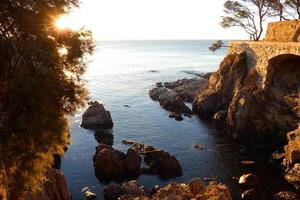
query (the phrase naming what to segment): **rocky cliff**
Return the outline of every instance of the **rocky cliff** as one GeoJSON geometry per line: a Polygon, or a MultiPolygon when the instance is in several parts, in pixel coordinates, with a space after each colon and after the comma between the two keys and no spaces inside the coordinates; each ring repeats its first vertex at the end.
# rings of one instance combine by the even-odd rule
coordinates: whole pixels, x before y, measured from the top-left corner
{"type": "Polygon", "coordinates": [[[300,57],[292,56],[287,59],[279,60],[274,63],[272,68],[267,74],[264,88],[259,86],[258,82],[261,78],[256,69],[247,67],[247,52],[241,53],[234,53],[225,57],[218,71],[212,74],[207,85],[197,96],[193,104],[193,110],[202,116],[217,119],[236,132],[241,134],[252,133],[265,137],[271,136],[274,134],[284,134],[297,128],[300,120],[299,105],[299,94],[298,89],[300,85],[300,67],[297,66],[300,61],[300,57]]]}
{"type": "Polygon", "coordinates": [[[202,117],[206,117],[224,125],[228,130],[241,138],[262,138],[265,143],[274,138],[281,139],[287,138],[288,143],[285,147],[285,159],[283,163],[287,168],[285,178],[299,190],[300,186],[300,100],[300,44],[298,39],[300,27],[300,21],[289,21],[291,22],[274,23],[269,25],[267,37],[265,41],[257,42],[241,41],[231,42],[227,55],[222,62],[218,71],[212,74],[206,86],[198,93],[196,98],[193,103],[193,110],[202,117]]]}

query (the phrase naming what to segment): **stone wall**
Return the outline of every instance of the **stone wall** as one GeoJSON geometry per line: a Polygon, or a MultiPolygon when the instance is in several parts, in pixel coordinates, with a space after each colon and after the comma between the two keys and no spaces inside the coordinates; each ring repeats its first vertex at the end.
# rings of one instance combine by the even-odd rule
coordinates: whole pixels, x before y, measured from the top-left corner
{"type": "Polygon", "coordinates": [[[300,42],[300,20],[291,20],[289,21],[277,22],[269,23],[267,33],[265,38],[264,41],[275,42],[300,42]]]}
{"type": "Polygon", "coordinates": [[[264,88],[267,74],[269,70],[269,61],[278,56],[283,55],[289,55],[289,54],[293,55],[300,56],[300,43],[292,42],[264,42],[258,41],[260,42],[248,41],[233,41],[229,43],[228,54],[246,52],[246,61],[248,69],[255,68],[259,75],[259,79],[257,83],[259,87],[264,88]]]}

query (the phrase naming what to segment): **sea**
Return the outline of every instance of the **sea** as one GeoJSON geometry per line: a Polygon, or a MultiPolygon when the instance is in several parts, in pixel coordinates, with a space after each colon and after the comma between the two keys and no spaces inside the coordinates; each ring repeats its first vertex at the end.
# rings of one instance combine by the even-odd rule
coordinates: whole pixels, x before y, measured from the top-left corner
{"type": "MultiPolygon", "coordinates": [[[[142,175],[136,180],[150,189],[156,185],[163,186],[173,181],[180,182],[186,182],[196,177],[202,179],[205,183],[211,179],[228,185],[233,192],[234,198],[238,199],[240,188],[234,179],[247,172],[240,164],[236,151],[229,152],[217,151],[215,147],[220,141],[218,136],[223,133],[208,122],[202,120],[196,115],[181,121],[168,118],[169,112],[160,107],[159,103],[150,99],[148,93],[158,82],[174,81],[178,79],[195,77],[195,73],[203,73],[216,71],[227,52],[226,48],[212,53],[208,48],[214,41],[204,40],[166,40],[158,41],[98,41],[94,55],[89,60],[86,72],[84,76],[90,95],[90,100],[96,100],[103,103],[111,113],[114,124],[112,131],[114,135],[114,143],[113,147],[125,153],[129,147],[121,143],[123,139],[127,139],[136,141],[161,148],[176,156],[181,164],[183,171],[182,176],[164,180],[154,175],[142,175]],[[205,149],[201,151],[193,148],[193,144],[202,144],[205,149]]],[[[75,116],[70,116],[70,123],[71,143],[62,160],[61,169],[65,175],[69,188],[74,200],[81,200],[85,198],[82,189],[86,187],[97,194],[97,200],[104,199],[102,191],[106,183],[102,183],[96,178],[93,165],[93,156],[95,152],[95,148],[98,144],[94,136],[94,132],[80,127],[81,116],[86,108],[78,111],[75,116]]],[[[110,184],[118,184],[113,182],[110,184]]]]}

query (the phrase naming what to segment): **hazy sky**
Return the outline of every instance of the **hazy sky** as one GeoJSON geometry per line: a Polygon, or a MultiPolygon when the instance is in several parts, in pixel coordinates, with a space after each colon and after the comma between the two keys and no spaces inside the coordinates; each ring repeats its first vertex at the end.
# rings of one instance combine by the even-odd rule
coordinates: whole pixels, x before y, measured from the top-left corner
{"type": "Polygon", "coordinates": [[[206,1],[202,0],[82,0],[82,4],[80,9],[75,11],[71,16],[71,21],[76,25],[84,25],[92,30],[96,40],[109,40],[132,39],[247,39],[248,37],[242,30],[237,28],[229,29],[223,29],[219,24],[223,11],[223,6],[224,0],[210,0],[206,1]]]}

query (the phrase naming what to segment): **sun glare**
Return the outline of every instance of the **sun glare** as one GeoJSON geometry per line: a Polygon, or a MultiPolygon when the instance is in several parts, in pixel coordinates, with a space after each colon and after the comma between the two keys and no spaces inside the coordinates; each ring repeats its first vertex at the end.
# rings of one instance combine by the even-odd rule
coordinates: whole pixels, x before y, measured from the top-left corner
{"type": "Polygon", "coordinates": [[[60,56],[64,56],[68,54],[68,52],[67,48],[63,47],[59,49],[58,52],[60,56]]]}
{"type": "Polygon", "coordinates": [[[77,19],[73,16],[65,15],[60,16],[57,20],[56,18],[55,24],[56,28],[60,29],[61,30],[68,29],[72,29],[70,30],[76,31],[83,27],[82,26],[79,22],[78,24],[78,19],[77,19]]]}

